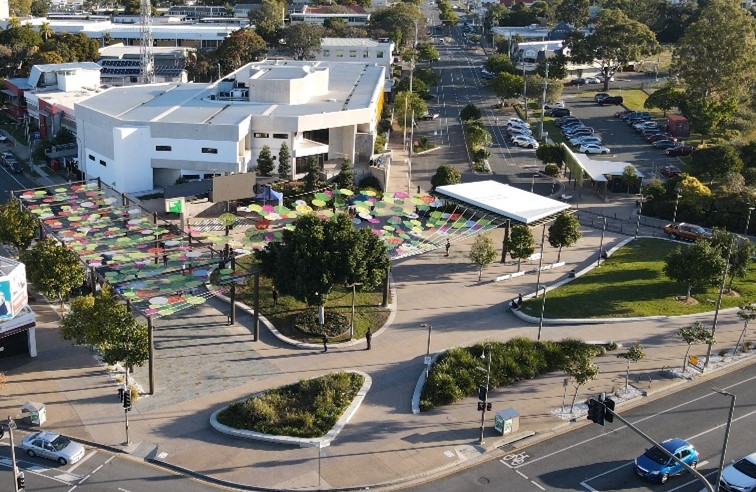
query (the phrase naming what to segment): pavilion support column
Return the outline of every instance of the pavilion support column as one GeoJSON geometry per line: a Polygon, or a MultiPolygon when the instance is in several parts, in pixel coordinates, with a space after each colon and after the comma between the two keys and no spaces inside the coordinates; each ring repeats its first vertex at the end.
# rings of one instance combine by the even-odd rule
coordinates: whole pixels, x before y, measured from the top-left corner
{"type": "Polygon", "coordinates": [[[390,279],[391,267],[390,263],[387,267],[384,282],[383,288],[382,307],[388,307],[389,303],[390,289],[390,279]]]}
{"type": "Polygon", "coordinates": [[[234,325],[236,321],[236,284],[232,282],[231,286],[230,299],[230,306],[229,325],[234,325]]]}
{"type": "Polygon", "coordinates": [[[254,273],[254,282],[253,305],[253,321],[254,341],[260,341],[259,311],[260,306],[259,285],[259,271],[254,273]]]}
{"type": "Polygon", "coordinates": [[[509,219],[505,223],[505,229],[503,241],[502,246],[502,252],[501,263],[505,263],[508,250],[508,245],[511,223],[509,219]]]}
{"type": "Polygon", "coordinates": [[[149,355],[148,369],[149,377],[149,390],[148,394],[153,395],[155,394],[155,389],[154,368],[155,364],[154,357],[154,328],[153,321],[152,317],[148,317],[147,320],[149,355]]]}

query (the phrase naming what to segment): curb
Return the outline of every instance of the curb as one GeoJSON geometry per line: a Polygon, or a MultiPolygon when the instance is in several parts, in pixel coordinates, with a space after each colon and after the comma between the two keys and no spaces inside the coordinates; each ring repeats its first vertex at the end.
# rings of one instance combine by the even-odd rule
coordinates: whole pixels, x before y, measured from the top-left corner
{"type": "MultiPolygon", "coordinates": [[[[411,402],[412,413],[417,414],[421,413],[420,406],[420,397],[424,386],[426,381],[426,369],[423,369],[416,383],[411,402]]],[[[431,356],[431,366],[434,364],[438,358],[442,353],[437,353],[431,356]]],[[[426,366],[429,370],[430,366],[426,366]]]]}
{"type": "MultiPolygon", "coordinates": [[[[330,446],[331,442],[335,439],[354,415],[362,403],[372,385],[372,378],[364,372],[356,370],[347,370],[346,372],[362,375],[365,379],[363,384],[348,407],[329,432],[320,438],[303,438],[268,434],[252,431],[233,428],[220,423],[217,419],[218,414],[229,407],[225,406],[213,412],[210,418],[210,423],[213,428],[221,433],[241,438],[264,442],[288,445],[297,445],[301,447],[316,447],[321,448],[330,446]]],[[[248,397],[237,401],[242,402],[247,400],[248,397]]]]}

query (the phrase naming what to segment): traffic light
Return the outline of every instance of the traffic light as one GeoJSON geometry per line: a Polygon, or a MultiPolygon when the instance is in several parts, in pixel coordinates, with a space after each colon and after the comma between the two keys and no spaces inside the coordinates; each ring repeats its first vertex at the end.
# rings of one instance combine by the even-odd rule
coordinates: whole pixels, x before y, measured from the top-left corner
{"type": "Polygon", "coordinates": [[[120,402],[123,402],[124,396],[125,391],[123,387],[119,387],[118,391],[119,399],[120,402]]]}
{"type": "Polygon", "coordinates": [[[24,472],[19,472],[17,476],[17,484],[19,491],[24,490],[25,488],[25,479],[24,472]]]}
{"type": "Polygon", "coordinates": [[[588,403],[588,414],[587,418],[593,422],[603,426],[605,418],[605,408],[603,404],[597,400],[591,398],[588,403]]]}
{"type": "Polygon", "coordinates": [[[615,407],[615,401],[607,397],[603,402],[605,406],[605,411],[604,409],[605,417],[605,421],[611,423],[613,422],[614,416],[613,412],[615,407]]]}
{"type": "Polygon", "coordinates": [[[487,394],[488,388],[484,385],[480,385],[478,391],[479,400],[483,402],[487,401],[487,394]]]}
{"type": "Polygon", "coordinates": [[[478,404],[478,411],[483,411],[485,407],[485,403],[481,401],[479,401],[478,404]]]}
{"type": "Polygon", "coordinates": [[[487,404],[486,402],[486,409],[487,411],[491,411],[492,409],[492,403],[488,402],[487,404]]]}
{"type": "Polygon", "coordinates": [[[129,389],[124,390],[123,399],[123,406],[126,410],[130,410],[131,408],[131,393],[129,389]]]}

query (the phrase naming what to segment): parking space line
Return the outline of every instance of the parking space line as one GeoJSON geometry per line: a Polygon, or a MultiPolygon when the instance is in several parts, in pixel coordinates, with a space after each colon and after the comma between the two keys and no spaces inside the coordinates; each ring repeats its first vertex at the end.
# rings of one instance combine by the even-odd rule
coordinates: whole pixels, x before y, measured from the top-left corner
{"type": "Polygon", "coordinates": [[[609,474],[633,464],[634,462],[633,463],[632,461],[616,467],[612,469],[592,477],[585,479],[582,483],[581,481],[581,485],[594,480],[601,477],[609,474]]]}
{"type": "Polygon", "coordinates": [[[531,479],[531,483],[540,489],[540,490],[545,491],[546,489],[536,482],[532,480],[531,479]]]}
{"type": "MultiPolygon", "coordinates": [[[[692,480],[686,483],[671,489],[666,492],[674,492],[697,482],[699,482],[699,480],[695,479],[697,480],[692,480]]],[[[714,470],[706,474],[704,474],[704,477],[707,478],[718,473],[718,470],[714,470]]]]}
{"type": "Polygon", "coordinates": [[[93,449],[93,450],[78,462],[66,470],[65,471],[66,473],[70,473],[72,472],[90,458],[97,453],[97,449],[93,449]]]}
{"type": "Polygon", "coordinates": [[[528,480],[528,477],[523,473],[516,469],[515,468],[515,472],[521,476],[525,479],[528,480]]]}

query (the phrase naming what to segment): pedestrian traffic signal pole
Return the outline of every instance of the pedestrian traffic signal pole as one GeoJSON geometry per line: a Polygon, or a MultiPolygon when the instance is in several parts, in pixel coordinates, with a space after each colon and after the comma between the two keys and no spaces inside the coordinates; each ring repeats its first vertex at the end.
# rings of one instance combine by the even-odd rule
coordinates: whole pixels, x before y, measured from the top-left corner
{"type": "Polygon", "coordinates": [[[631,430],[660,450],[671,459],[679,463],[684,468],[698,479],[705,487],[708,492],[715,492],[714,488],[704,476],[697,470],[676,457],[662,446],[614,411],[610,408],[611,404],[607,405],[605,400],[600,401],[592,398],[589,401],[589,410],[592,405],[598,404],[604,412],[612,418],[615,417],[631,430]]]}

